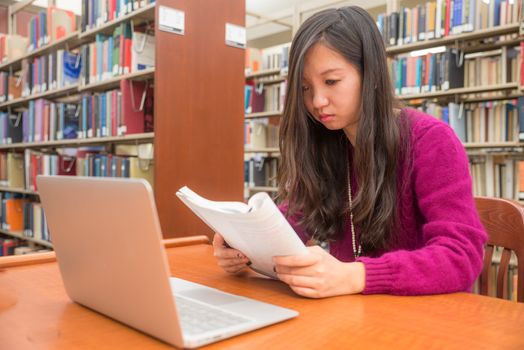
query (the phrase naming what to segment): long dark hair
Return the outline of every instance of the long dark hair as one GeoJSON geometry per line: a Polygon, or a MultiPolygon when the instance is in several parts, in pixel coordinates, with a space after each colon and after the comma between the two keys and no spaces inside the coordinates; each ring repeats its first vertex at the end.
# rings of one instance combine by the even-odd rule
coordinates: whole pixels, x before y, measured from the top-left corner
{"type": "Polygon", "coordinates": [[[287,94],[280,130],[281,163],[278,178],[280,199],[288,203],[288,215],[300,214],[299,225],[315,238],[321,240],[331,240],[339,238],[348,219],[347,171],[348,153],[353,146],[352,162],[359,190],[353,201],[353,221],[362,233],[359,241],[366,254],[388,248],[389,233],[398,225],[398,214],[396,208],[397,192],[397,167],[399,156],[407,145],[402,146],[406,137],[407,129],[393,108],[400,107],[394,96],[388,72],[383,40],[373,20],[365,10],[355,6],[319,11],[303,23],[294,37],[290,51],[287,94]],[[302,86],[305,54],[318,42],[340,54],[358,69],[362,80],[360,112],[356,144],[352,146],[342,130],[332,131],[327,129],[310,115],[305,107],[302,86]]]}

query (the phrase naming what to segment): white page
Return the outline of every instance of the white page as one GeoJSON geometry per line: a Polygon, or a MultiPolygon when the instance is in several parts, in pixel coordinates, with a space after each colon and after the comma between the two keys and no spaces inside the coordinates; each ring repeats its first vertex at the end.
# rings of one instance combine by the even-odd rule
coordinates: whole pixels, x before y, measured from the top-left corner
{"type": "Polygon", "coordinates": [[[276,279],[276,274],[273,270],[274,265],[272,261],[273,256],[298,255],[307,253],[307,249],[267,193],[258,193],[249,200],[250,206],[237,202],[225,202],[229,204],[235,203],[251,210],[242,212],[225,211],[220,205],[224,202],[200,201],[196,202],[188,191],[184,189],[184,193],[177,192],[177,196],[209,226],[215,231],[220,233],[231,247],[239,250],[247,256],[252,263],[251,267],[255,270],[276,279]]]}

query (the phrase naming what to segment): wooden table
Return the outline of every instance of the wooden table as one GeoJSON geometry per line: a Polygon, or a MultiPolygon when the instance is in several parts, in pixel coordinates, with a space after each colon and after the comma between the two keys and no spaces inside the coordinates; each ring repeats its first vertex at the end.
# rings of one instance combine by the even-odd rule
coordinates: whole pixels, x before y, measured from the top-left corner
{"type": "MultiPolygon", "coordinates": [[[[214,287],[226,291],[297,310],[301,313],[297,318],[205,347],[211,349],[379,349],[452,349],[524,349],[524,305],[498,299],[463,293],[418,297],[399,297],[380,295],[365,296],[359,295],[313,300],[296,296],[284,283],[262,279],[249,275],[241,277],[228,275],[217,266],[212,255],[212,247],[204,244],[167,249],[172,275],[214,287]]],[[[172,347],[71,302],[66,295],[55,261],[36,264],[4,268],[0,275],[0,349],[167,349],[172,347]]]]}

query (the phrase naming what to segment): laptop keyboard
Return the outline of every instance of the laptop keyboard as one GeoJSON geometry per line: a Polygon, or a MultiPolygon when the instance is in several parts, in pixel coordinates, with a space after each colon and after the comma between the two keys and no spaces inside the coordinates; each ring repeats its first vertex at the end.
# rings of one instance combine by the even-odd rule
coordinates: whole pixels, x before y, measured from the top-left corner
{"type": "Polygon", "coordinates": [[[198,302],[188,298],[176,294],[176,305],[183,333],[189,335],[195,335],[212,330],[219,329],[251,322],[252,320],[207,304],[198,302]]]}

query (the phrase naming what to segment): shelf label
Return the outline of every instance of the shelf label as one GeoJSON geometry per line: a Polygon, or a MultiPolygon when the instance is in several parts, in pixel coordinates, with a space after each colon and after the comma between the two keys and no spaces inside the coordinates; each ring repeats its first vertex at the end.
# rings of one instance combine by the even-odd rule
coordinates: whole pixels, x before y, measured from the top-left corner
{"type": "Polygon", "coordinates": [[[164,6],[159,6],[159,30],[173,33],[181,35],[185,35],[185,13],[182,11],[164,6]]]}
{"type": "Polygon", "coordinates": [[[239,48],[246,48],[246,31],[245,27],[243,27],[228,23],[225,23],[225,41],[226,45],[227,45],[239,48]]]}

